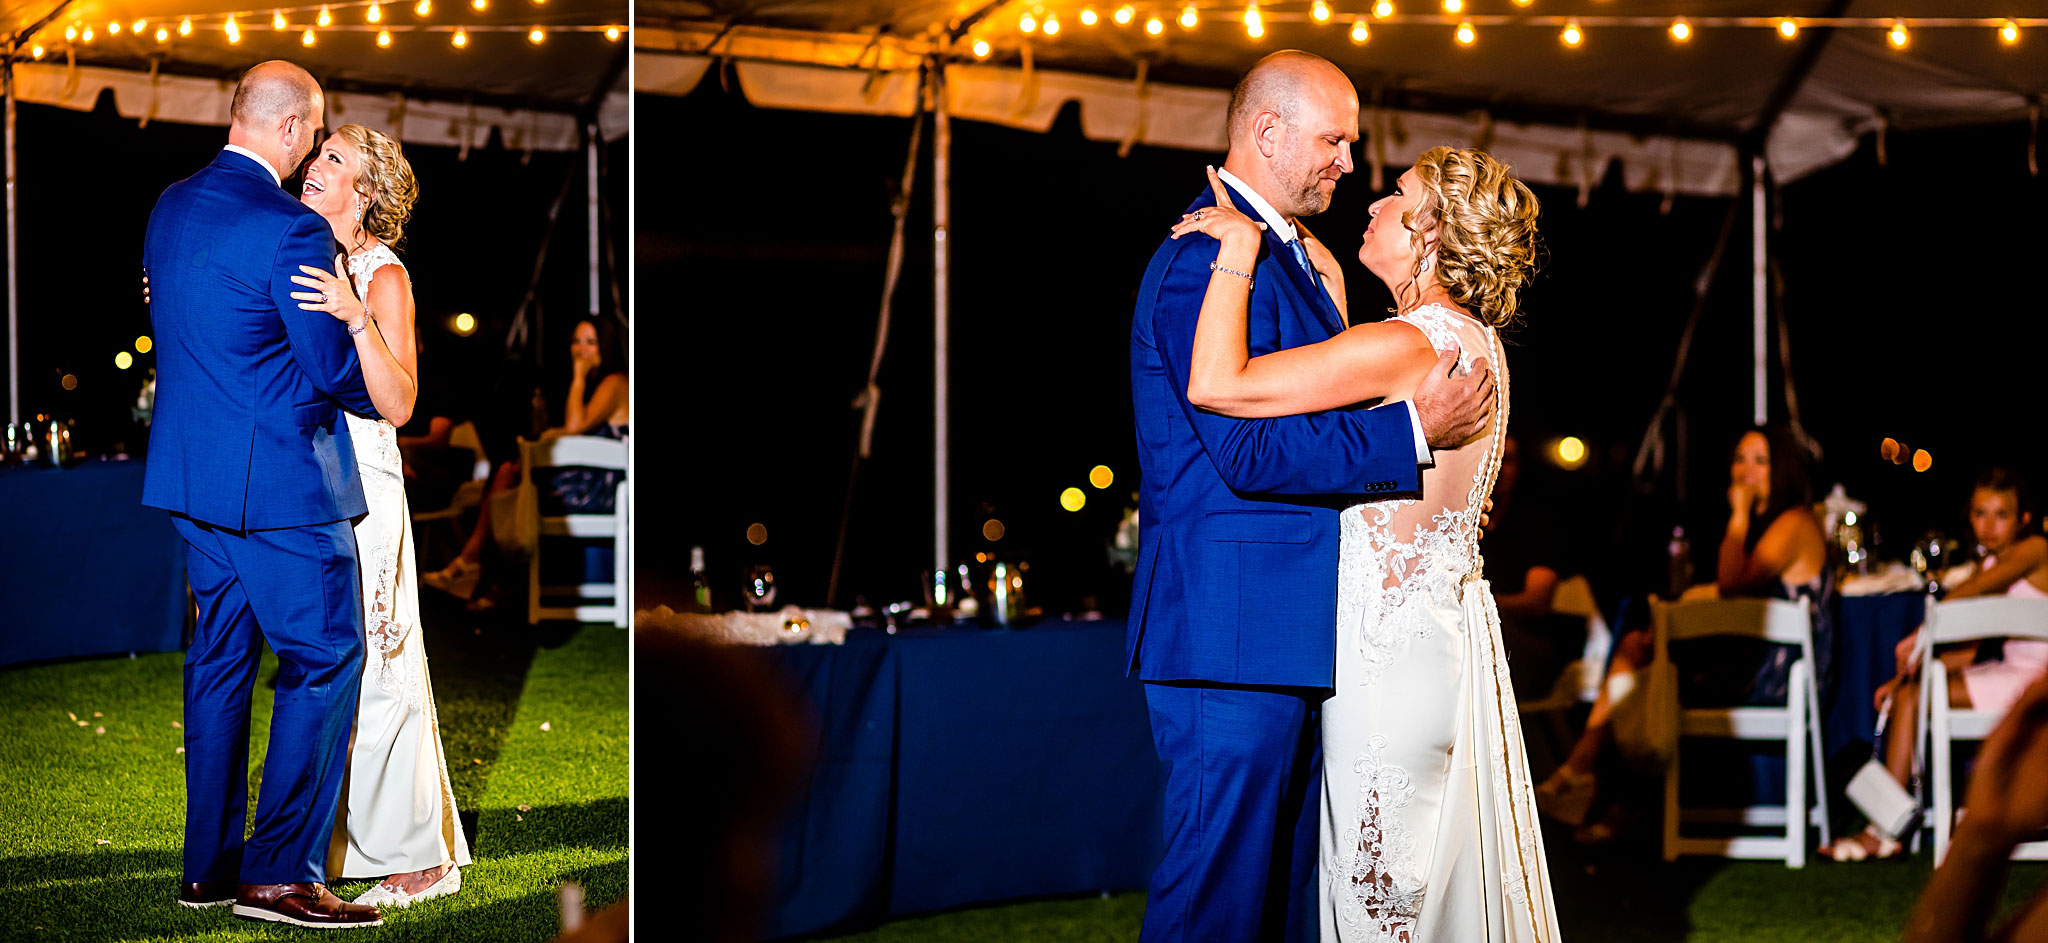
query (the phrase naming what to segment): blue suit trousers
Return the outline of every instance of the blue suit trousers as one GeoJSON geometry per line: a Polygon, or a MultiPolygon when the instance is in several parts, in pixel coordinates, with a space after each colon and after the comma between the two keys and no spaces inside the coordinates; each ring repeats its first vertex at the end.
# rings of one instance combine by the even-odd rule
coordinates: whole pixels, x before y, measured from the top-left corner
{"type": "Polygon", "coordinates": [[[173,514],[174,525],[187,544],[188,573],[200,614],[184,670],[187,814],[183,869],[185,882],[234,880],[252,884],[326,882],[325,862],[343,785],[364,657],[360,581],[350,521],[263,531],[231,531],[173,514]],[[264,641],[277,653],[280,662],[271,727],[252,834],[243,842],[247,813],[250,700],[264,641]]]}
{"type": "Polygon", "coordinates": [[[1330,693],[1318,688],[1250,687],[1188,681],[1144,685],[1156,749],[1165,767],[1164,856],[1154,875],[1140,938],[1143,943],[1242,943],[1314,939],[1321,769],[1320,704],[1330,693]]]}

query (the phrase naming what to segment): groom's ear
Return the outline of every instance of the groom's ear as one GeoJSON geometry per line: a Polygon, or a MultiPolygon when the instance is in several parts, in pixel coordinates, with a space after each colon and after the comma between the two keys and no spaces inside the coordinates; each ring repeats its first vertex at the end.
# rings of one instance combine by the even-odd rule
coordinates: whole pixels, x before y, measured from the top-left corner
{"type": "Polygon", "coordinates": [[[1279,117],[1271,111],[1262,111],[1254,115],[1252,129],[1253,137],[1259,151],[1264,157],[1269,159],[1275,156],[1279,148],[1281,132],[1279,117]]]}

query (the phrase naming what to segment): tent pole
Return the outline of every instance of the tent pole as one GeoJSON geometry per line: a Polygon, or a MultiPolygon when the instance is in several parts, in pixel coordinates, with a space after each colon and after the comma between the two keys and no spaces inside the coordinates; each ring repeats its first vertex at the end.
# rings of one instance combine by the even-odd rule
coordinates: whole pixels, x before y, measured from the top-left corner
{"type": "Polygon", "coordinates": [[[950,130],[945,73],[948,59],[942,46],[941,55],[935,58],[931,83],[934,136],[933,157],[934,375],[934,570],[949,571],[949,414],[948,368],[949,356],[949,289],[950,261],[948,239],[950,211],[950,130]]]}
{"type": "Polygon", "coordinates": [[[588,269],[589,313],[593,318],[601,313],[600,269],[601,265],[598,154],[601,136],[595,122],[585,123],[587,176],[586,183],[588,227],[588,269]]]}
{"type": "Polygon", "coordinates": [[[1753,390],[1753,418],[1756,425],[1762,426],[1768,420],[1767,397],[1767,300],[1768,296],[1767,229],[1765,182],[1766,160],[1759,150],[1751,159],[1752,218],[1753,390]]]}
{"type": "Polygon", "coordinates": [[[6,249],[8,367],[9,423],[20,422],[17,236],[16,133],[16,101],[14,93],[14,48],[10,48],[0,66],[5,78],[0,80],[5,101],[5,175],[6,209],[5,239],[6,249]]]}

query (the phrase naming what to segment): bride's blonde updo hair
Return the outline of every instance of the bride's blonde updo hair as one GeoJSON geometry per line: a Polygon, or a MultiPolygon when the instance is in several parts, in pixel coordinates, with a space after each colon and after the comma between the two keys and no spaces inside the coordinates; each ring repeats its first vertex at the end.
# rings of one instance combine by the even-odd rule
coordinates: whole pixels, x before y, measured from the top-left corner
{"type": "Polygon", "coordinates": [[[360,163],[353,190],[366,201],[360,223],[363,229],[388,245],[395,245],[403,238],[404,228],[417,197],[417,184],[412,170],[398,142],[385,134],[358,124],[347,124],[337,128],[334,134],[346,141],[356,150],[360,163]]]}
{"type": "Polygon", "coordinates": [[[1425,251],[1435,253],[1434,277],[1455,301],[1495,328],[1509,325],[1518,314],[1518,293],[1536,268],[1538,200],[1530,189],[1514,177],[1507,166],[1483,151],[1440,146],[1424,152],[1413,167],[1421,185],[1420,201],[1401,220],[1410,233],[1417,253],[1417,275],[1425,251]],[[1423,239],[1432,228],[1438,233],[1434,248],[1426,250],[1423,239]]]}

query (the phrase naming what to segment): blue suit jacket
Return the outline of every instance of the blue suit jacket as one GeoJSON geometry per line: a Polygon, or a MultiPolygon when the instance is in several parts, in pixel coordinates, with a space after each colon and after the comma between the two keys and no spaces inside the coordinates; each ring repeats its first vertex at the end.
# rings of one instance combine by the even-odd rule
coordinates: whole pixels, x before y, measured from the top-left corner
{"type": "Polygon", "coordinates": [[[149,217],[144,257],[151,288],[158,382],[142,503],[232,530],[274,529],[332,522],[365,514],[366,504],[341,406],[375,417],[351,340],[341,322],[323,311],[302,311],[290,296],[301,263],[332,271],[337,248],[326,220],[281,189],[266,168],[245,156],[224,150],[205,169],[165,190],[149,217]]]}
{"type": "MultiPolygon", "coordinates": [[[[1231,419],[1192,407],[1186,397],[1194,332],[1219,245],[1212,237],[1196,234],[1161,243],[1139,289],[1131,336],[1132,385],[1142,482],[1140,501],[1141,539],[1127,643],[1128,667],[1146,681],[1201,680],[1250,685],[1333,686],[1339,508],[1363,499],[1420,490],[1413,432],[1406,407],[1351,409],[1259,420],[1231,419]]],[[[1268,232],[1259,257],[1247,315],[1252,356],[1326,340],[1344,329],[1336,309],[1275,233],[1268,232]]],[[[1207,188],[1189,210],[1215,204],[1207,188]]],[[[1233,191],[1236,206],[1250,205],[1233,191]]]]}

